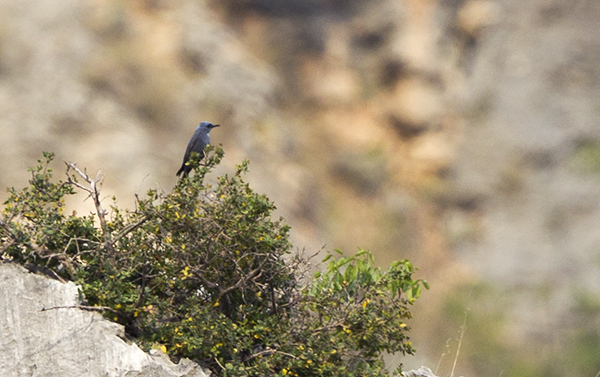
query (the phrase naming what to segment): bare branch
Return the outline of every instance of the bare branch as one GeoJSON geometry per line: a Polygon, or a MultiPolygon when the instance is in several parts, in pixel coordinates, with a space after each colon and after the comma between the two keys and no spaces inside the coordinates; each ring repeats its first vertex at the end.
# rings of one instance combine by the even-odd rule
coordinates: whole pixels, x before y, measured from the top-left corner
{"type": "Polygon", "coordinates": [[[106,219],[107,212],[102,207],[100,199],[100,193],[98,188],[98,184],[101,184],[102,178],[101,170],[98,171],[95,179],[91,178],[84,169],[84,171],[80,170],[75,163],[68,163],[65,161],[67,168],[67,172],[68,182],[89,193],[93,200],[100,223],[105,241],[108,247],[112,247],[111,236],[108,227],[106,219]],[[84,180],[89,184],[89,188],[84,186],[76,181],[73,176],[68,172],[72,169],[84,180]]]}
{"type": "Polygon", "coordinates": [[[251,360],[255,358],[267,355],[270,355],[275,353],[283,355],[290,357],[294,359],[298,359],[298,357],[294,355],[284,352],[273,349],[267,348],[267,349],[257,353],[250,355],[247,360],[251,360]]]}
{"type": "Polygon", "coordinates": [[[262,268],[266,262],[268,260],[265,258],[260,265],[237,282],[236,284],[225,289],[219,289],[219,296],[223,296],[232,291],[239,288],[248,282],[262,274],[262,268]]]}
{"type": "Polygon", "coordinates": [[[219,285],[208,280],[201,274],[198,274],[198,277],[202,283],[210,289],[215,289],[219,292],[220,296],[222,296],[221,293],[222,289],[219,285]]]}
{"type": "Polygon", "coordinates": [[[8,225],[8,224],[1,219],[0,220],[0,226],[5,229],[5,230],[12,240],[17,241],[17,238],[13,231],[8,225]]]}
{"type": "Polygon", "coordinates": [[[217,362],[216,363],[222,368],[220,369],[225,370],[225,368],[219,361],[215,356],[213,359],[217,362]]]}
{"type": "Polygon", "coordinates": [[[137,222],[133,224],[131,224],[126,227],[110,241],[111,245],[113,245],[120,239],[128,234],[147,221],[147,220],[146,216],[137,222]]]}
{"type": "Polygon", "coordinates": [[[60,306],[48,307],[44,307],[39,311],[44,311],[60,309],[79,309],[87,311],[110,311],[115,313],[119,313],[118,311],[112,308],[108,307],[92,306],[76,305],[72,305],[70,306],[60,306]]]}

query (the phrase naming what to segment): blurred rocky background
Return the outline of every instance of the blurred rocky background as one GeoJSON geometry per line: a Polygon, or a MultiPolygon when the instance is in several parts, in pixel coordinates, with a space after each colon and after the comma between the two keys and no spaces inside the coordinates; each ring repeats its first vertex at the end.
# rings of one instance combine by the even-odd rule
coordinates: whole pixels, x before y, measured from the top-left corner
{"type": "MultiPolygon", "coordinates": [[[[0,0],[0,187],[21,187],[27,184],[27,170],[45,150],[57,153],[56,175],[62,175],[61,160],[74,161],[94,174],[102,168],[106,201],[116,194],[119,205],[133,209],[134,197],[150,187],[170,191],[187,142],[198,122],[208,120],[223,125],[212,133],[213,143],[223,143],[226,155],[219,173],[230,172],[243,158],[251,160],[250,185],[270,196],[293,229],[294,244],[308,253],[336,247],[353,254],[358,246],[372,250],[383,268],[392,260],[410,258],[433,287],[415,305],[412,340],[418,351],[415,357],[389,357],[391,365],[402,361],[407,369],[427,364],[438,376],[450,375],[463,336],[454,374],[468,376],[594,376],[600,369],[600,124],[600,3],[595,0],[69,0],[0,0]]],[[[93,211],[91,201],[71,204],[79,212],[93,211]]]]}

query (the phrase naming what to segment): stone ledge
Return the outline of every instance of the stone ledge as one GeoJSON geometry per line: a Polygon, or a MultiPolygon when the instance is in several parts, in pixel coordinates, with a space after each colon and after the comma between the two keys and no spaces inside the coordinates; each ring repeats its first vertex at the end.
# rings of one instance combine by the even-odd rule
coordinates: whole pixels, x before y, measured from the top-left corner
{"type": "Polygon", "coordinates": [[[177,364],[173,364],[166,355],[159,351],[144,352],[134,344],[126,343],[123,326],[111,322],[103,318],[100,314],[75,308],[60,308],[42,311],[43,308],[79,305],[77,286],[73,282],[64,283],[31,273],[22,267],[11,263],[0,263],[0,361],[3,376],[83,377],[87,376],[124,377],[207,377],[210,373],[203,371],[200,366],[189,360],[183,359],[177,364]]]}

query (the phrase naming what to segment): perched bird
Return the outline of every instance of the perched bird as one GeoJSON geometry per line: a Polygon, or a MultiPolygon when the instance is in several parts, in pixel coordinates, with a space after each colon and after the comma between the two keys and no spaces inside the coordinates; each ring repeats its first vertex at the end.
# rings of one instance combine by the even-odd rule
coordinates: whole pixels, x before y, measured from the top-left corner
{"type": "Polygon", "coordinates": [[[186,164],[188,161],[192,152],[198,152],[201,160],[204,156],[204,150],[207,145],[210,144],[210,138],[209,133],[212,128],[219,127],[218,123],[216,125],[209,122],[201,122],[197,127],[187,146],[184,157],[182,165],[178,172],[175,174],[178,176],[183,173],[182,177],[186,177],[188,175],[192,168],[186,164]]]}

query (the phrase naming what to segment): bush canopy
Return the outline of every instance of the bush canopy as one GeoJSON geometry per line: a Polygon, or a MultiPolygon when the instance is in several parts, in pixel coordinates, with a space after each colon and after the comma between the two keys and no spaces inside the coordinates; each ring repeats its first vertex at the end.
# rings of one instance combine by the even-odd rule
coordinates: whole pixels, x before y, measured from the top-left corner
{"type": "Polygon", "coordinates": [[[414,354],[406,322],[411,316],[409,309],[427,282],[413,279],[414,268],[408,260],[395,262],[385,270],[375,267],[371,252],[360,249],[355,256],[345,257],[338,251],[326,254],[326,269],[317,271],[301,253],[293,252],[289,239],[289,228],[281,219],[273,221],[271,214],[276,207],[266,196],[255,193],[243,179],[249,163],[245,161],[231,174],[209,179],[208,175],[223,157],[222,147],[208,147],[206,159],[201,164],[196,154],[190,162],[196,174],[180,180],[169,194],[150,189],[144,198],[137,197],[135,210],[119,209],[114,198],[109,210],[105,210],[100,196],[101,175],[93,178],[72,163],[67,164],[65,181],[54,179],[49,165],[55,156],[48,152],[31,171],[30,185],[20,190],[11,188],[0,217],[0,259],[24,265],[30,269],[42,270],[60,280],[70,280],[79,285],[82,298],[82,309],[101,311],[108,318],[125,326],[127,334],[143,348],[160,348],[173,359],[188,357],[220,376],[388,376],[382,357],[384,353],[414,354]],[[66,214],[64,199],[82,190],[91,197],[96,210],[88,215],[66,214]]]}

